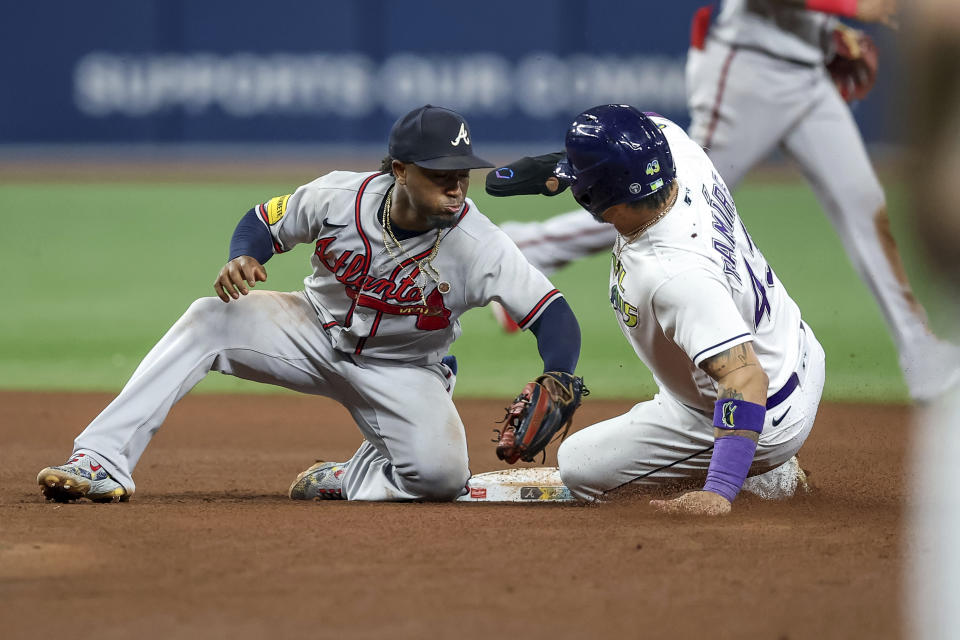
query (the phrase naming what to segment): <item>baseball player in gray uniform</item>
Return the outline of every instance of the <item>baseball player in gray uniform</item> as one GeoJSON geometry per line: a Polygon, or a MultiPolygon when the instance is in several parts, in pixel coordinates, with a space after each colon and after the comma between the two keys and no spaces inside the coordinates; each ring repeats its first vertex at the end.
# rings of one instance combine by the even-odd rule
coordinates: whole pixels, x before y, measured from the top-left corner
{"type": "Polygon", "coordinates": [[[609,282],[610,299],[625,337],[656,379],[660,391],[652,400],[639,403],[627,413],[579,430],[563,442],[557,454],[562,482],[580,499],[594,500],[630,483],[658,487],[703,481],[703,488],[668,501],[654,501],[661,510],[714,515],[726,513],[749,475],[782,480],[780,497],[791,495],[803,478],[795,456],[813,427],[824,382],[824,353],[816,338],[741,221],[729,191],[703,150],[671,121],[624,105],[604,105],[585,111],[574,120],[566,135],[566,158],[557,165],[557,175],[570,185],[577,202],[595,218],[612,224],[616,231],[609,282]]]}
{"type": "MultiPolygon", "coordinates": [[[[692,120],[688,133],[708,154],[731,191],[751,168],[777,148],[797,162],[841,238],[851,262],[876,299],[891,332],[910,395],[917,401],[929,400],[960,381],[960,348],[937,339],[928,328],[926,315],[912,293],[889,227],[884,192],[872,167],[854,118],[824,65],[834,53],[832,33],[841,26],[835,15],[854,17],[863,21],[889,21],[897,4],[892,0],[724,0],[715,23],[709,28],[709,13],[699,12],[687,65],[687,91],[692,120]]],[[[509,223],[501,225],[532,263],[548,274],[578,257],[609,249],[615,239],[615,229],[597,225],[588,213],[579,210],[537,223],[509,223]]],[[[500,313],[501,323],[509,328],[509,320],[500,313]]],[[[498,181],[494,171],[487,183],[498,181]]]]}
{"type": "Polygon", "coordinates": [[[572,373],[579,355],[580,329],[564,298],[543,274],[529,264],[508,237],[479,212],[467,195],[470,169],[493,166],[475,155],[467,121],[453,111],[428,105],[400,117],[389,134],[389,156],[378,173],[334,172],[251,209],[239,222],[231,242],[230,259],[215,280],[216,297],[198,299],[145,358],[117,398],[76,438],[69,462],[41,470],[37,480],[48,499],[127,500],[135,491],[132,471],[172,406],[211,370],[332,398],[348,408],[365,440],[349,462],[316,464],[299,476],[290,488],[291,499],[336,498],[373,501],[452,500],[462,494],[470,474],[464,428],[451,398],[457,362],[445,357],[460,332],[459,316],[467,310],[497,300],[536,335],[545,370],[572,373]],[[268,276],[262,263],[304,241],[316,244],[304,290],[290,293],[249,290],[268,276]]]}

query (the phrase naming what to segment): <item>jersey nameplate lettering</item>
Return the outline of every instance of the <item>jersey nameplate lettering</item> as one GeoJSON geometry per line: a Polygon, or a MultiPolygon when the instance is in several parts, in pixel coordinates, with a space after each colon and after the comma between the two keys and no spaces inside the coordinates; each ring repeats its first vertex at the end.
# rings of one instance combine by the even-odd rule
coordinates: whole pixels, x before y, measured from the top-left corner
{"type": "Polygon", "coordinates": [[[751,283],[754,296],[754,328],[758,329],[762,318],[772,319],[771,303],[767,294],[767,286],[772,287],[774,283],[772,271],[767,264],[757,264],[762,268],[757,272],[766,274],[766,287],[762,280],[756,276],[750,260],[761,263],[762,257],[756,249],[750,236],[738,215],[728,190],[718,176],[714,175],[712,194],[704,184],[702,194],[712,209],[713,229],[719,234],[713,238],[713,247],[721,256],[724,266],[724,272],[731,287],[738,290],[743,281],[737,269],[738,256],[742,259],[751,283]],[[742,230],[749,254],[743,253],[742,246],[738,247],[735,232],[737,225],[742,230]]]}
{"type": "Polygon", "coordinates": [[[735,235],[735,224],[737,220],[737,213],[729,193],[718,177],[714,175],[715,181],[712,195],[707,189],[706,185],[703,186],[703,196],[713,210],[713,229],[719,233],[719,237],[713,237],[713,247],[721,256],[724,266],[724,272],[733,287],[738,290],[742,283],[742,279],[736,268],[737,259],[736,255],[737,245],[735,235]]]}

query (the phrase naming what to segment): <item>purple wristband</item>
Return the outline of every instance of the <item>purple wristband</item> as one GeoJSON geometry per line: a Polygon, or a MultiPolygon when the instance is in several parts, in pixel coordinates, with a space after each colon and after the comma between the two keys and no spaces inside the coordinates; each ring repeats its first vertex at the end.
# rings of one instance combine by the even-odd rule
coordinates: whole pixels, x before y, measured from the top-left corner
{"type": "Polygon", "coordinates": [[[739,492],[751,466],[757,445],[752,439],[737,435],[725,435],[715,440],[713,453],[708,470],[706,482],[703,489],[720,495],[732,502],[739,492]]]}
{"type": "Polygon", "coordinates": [[[760,434],[763,429],[766,413],[766,406],[743,400],[727,398],[716,400],[714,415],[714,427],[725,430],[749,430],[760,434]]]}

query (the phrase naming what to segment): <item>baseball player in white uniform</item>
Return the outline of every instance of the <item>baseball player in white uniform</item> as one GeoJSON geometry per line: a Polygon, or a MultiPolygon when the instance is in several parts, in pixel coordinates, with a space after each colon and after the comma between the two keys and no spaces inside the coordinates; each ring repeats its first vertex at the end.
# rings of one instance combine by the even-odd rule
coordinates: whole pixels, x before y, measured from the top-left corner
{"type": "MultiPolygon", "coordinates": [[[[719,14],[708,35],[709,13],[699,11],[687,65],[687,92],[692,121],[688,132],[706,151],[731,191],[751,168],[777,148],[797,162],[841,238],[855,269],[874,295],[888,324],[911,397],[920,402],[937,396],[960,380],[960,349],[935,337],[928,328],[926,315],[911,291],[887,218],[885,197],[849,108],[840,95],[824,65],[832,55],[832,33],[839,25],[836,14],[868,21],[888,21],[897,4],[892,0],[723,0],[719,14]]],[[[582,210],[534,223],[508,223],[501,225],[533,264],[548,274],[575,259],[610,248],[615,239],[615,229],[598,224],[582,210]]],[[[509,329],[509,320],[500,315],[501,323],[509,329]]]]}
{"type": "Polygon", "coordinates": [[[801,479],[795,456],[812,429],[824,382],[824,353],[814,335],[742,223],[728,189],[703,150],[672,121],[622,105],[604,105],[579,114],[566,135],[566,158],[557,166],[557,176],[570,183],[575,199],[593,216],[617,229],[610,275],[610,299],[625,337],[655,378],[660,391],[652,400],[636,404],[628,413],[588,427],[571,435],[557,451],[562,482],[580,499],[593,500],[626,485],[666,486],[704,481],[703,488],[670,501],[654,501],[661,510],[705,514],[726,514],[748,475],[786,476],[782,498],[794,491],[801,479]]]}
{"type": "Polygon", "coordinates": [[[456,371],[456,361],[445,357],[460,332],[459,316],[467,310],[497,300],[536,335],[546,371],[573,371],[579,355],[579,327],[566,301],[543,274],[529,264],[508,237],[479,212],[467,195],[470,169],[493,166],[474,155],[467,121],[453,111],[428,105],[399,118],[389,134],[389,155],[379,173],[334,172],[251,209],[238,224],[231,243],[231,257],[214,284],[219,298],[198,299],[145,358],[117,398],[76,438],[69,462],[41,470],[37,480],[48,499],[127,500],[135,491],[132,471],[172,406],[211,370],[335,399],[350,411],[365,440],[349,462],[316,464],[299,476],[290,489],[292,499],[337,498],[374,501],[451,500],[462,494],[470,474],[464,428],[451,398],[456,371]],[[313,272],[304,279],[305,290],[288,293],[249,290],[267,275],[262,263],[304,241],[314,243],[313,272]]]}

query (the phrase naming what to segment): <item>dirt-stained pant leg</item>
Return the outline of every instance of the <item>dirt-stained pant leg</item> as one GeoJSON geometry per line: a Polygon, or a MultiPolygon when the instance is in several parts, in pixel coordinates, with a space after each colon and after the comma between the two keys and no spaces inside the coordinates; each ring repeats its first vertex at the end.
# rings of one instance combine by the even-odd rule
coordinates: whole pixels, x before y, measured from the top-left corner
{"type": "Polygon", "coordinates": [[[927,330],[925,313],[914,298],[889,228],[884,192],[873,169],[851,111],[838,94],[824,68],[791,63],[759,52],[733,48],[711,40],[705,52],[691,51],[687,66],[687,92],[692,118],[689,135],[704,147],[727,186],[733,190],[747,172],[777,148],[796,160],[840,238],[855,269],[876,298],[900,354],[901,367],[909,374],[913,369],[922,369],[940,347],[927,330]]]}
{"type": "MultiPolygon", "coordinates": [[[[602,499],[604,493],[631,483],[648,487],[671,485],[679,481],[705,479],[714,441],[712,416],[697,411],[680,403],[667,393],[661,392],[651,400],[635,405],[628,413],[585,428],[567,438],[558,450],[558,462],[562,480],[576,497],[586,500],[602,499]]],[[[824,352],[810,330],[805,332],[805,357],[797,366],[801,385],[774,410],[768,411],[750,475],[763,473],[784,463],[798,452],[813,427],[824,383],[824,352]]]]}
{"type": "Polygon", "coordinates": [[[340,389],[323,369],[329,364],[343,358],[333,350],[304,294],[254,291],[247,296],[227,304],[216,298],[205,298],[195,301],[146,356],[118,396],[76,439],[74,451],[93,454],[108,472],[131,493],[135,488],[132,472],[149,442],[163,423],[172,406],[212,370],[247,379],[340,399],[340,389]]]}
{"type": "Polygon", "coordinates": [[[899,352],[909,358],[912,346],[928,339],[925,314],[913,295],[892,234],[887,216],[884,191],[875,173],[853,116],[825,74],[816,91],[817,98],[813,108],[784,139],[783,146],[786,152],[796,159],[828,217],[834,226],[856,271],[872,292],[886,320],[899,352]]]}

